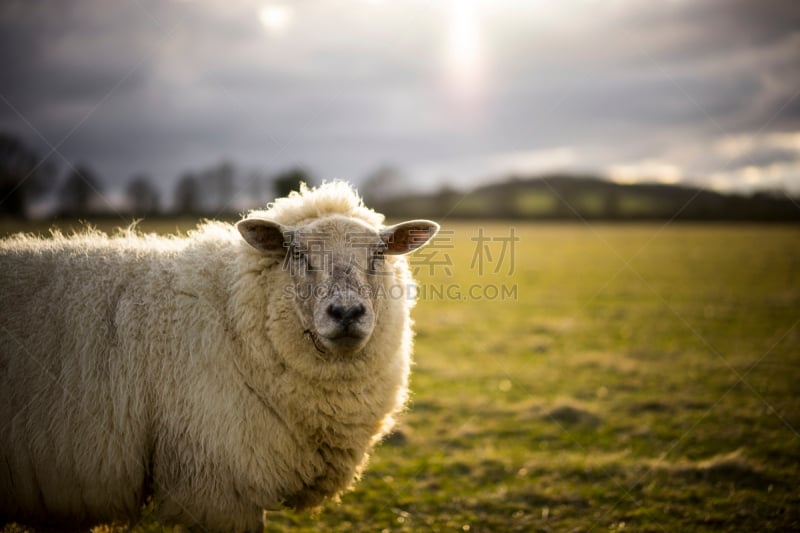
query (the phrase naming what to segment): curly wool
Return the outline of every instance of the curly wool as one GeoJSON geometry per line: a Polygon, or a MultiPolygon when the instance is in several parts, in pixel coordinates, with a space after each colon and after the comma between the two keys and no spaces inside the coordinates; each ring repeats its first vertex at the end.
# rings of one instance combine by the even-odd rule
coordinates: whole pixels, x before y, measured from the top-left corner
{"type": "Polygon", "coordinates": [[[286,197],[279,198],[269,205],[267,210],[252,210],[247,217],[261,217],[270,218],[283,224],[289,226],[297,225],[309,220],[335,214],[346,216],[360,220],[378,229],[384,220],[384,216],[365,206],[350,185],[345,182],[335,181],[324,185],[324,194],[316,194],[302,182],[299,192],[293,191],[286,197]]]}
{"type": "MultiPolygon", "coordinates": [[[[56,234],[46,240],[21,234],[0,242],[0,445],[5,468],[0,468],[0,519],[75,527],[137,516],[145,499],[152,494],[160,520],[222,531],[260,530],[262,509],[281,506],[308,507],[341,493],[357,478],[366,461],[368,449],[388,431],[406,399],[411,347],[410,300],[399,298],[380,300],[377,324],[361,358],[321,361],[298,321],[290,300],[282,292],[290,281],[280,262],[259,253],[243,241],[232,225],[215,222],[203,224],[183,238],[142,235],[131,229],[111,237],[89,231],[70,236],[56,234]]],[[[254,213],[293,226],[332,214],[357,218],[378,230],[384,217],[365,207],[349,185],[336,183],[303,190],[254,213]]],[[[387,258],[392,274],[384,283],[406,285],[411,280],[404,257],[387,258]]]]}

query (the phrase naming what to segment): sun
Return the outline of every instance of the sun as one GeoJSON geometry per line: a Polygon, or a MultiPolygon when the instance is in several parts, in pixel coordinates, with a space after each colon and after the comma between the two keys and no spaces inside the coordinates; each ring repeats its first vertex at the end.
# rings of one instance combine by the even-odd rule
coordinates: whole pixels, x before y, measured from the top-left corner
{"type": "Polygon", "coordinates": [[[469,85],[477,83],[481,73],[483,60],[482,39],[480,24],[475,0],[460,0],[451,2],[449,18],[447,53],[448,66],[452,76],[458,84],[469,85]]]}
{"type": "Polygon", "coordinates": [[[486,86],[486,65],[484,31],[478,0],[453,0],[449,5],[446,19],[443,62],[443,71],[450,103],[462,119],[471,120],[479,117],[484,106],[486,86]]]}
{"type": "Polygon", "coordinates": [[[292,10],[289,6],[281,4],[263,4],[258,13],[259,20],[265,29],[272,31],[281,31],[288,27],[292,19],[292,10]]]}

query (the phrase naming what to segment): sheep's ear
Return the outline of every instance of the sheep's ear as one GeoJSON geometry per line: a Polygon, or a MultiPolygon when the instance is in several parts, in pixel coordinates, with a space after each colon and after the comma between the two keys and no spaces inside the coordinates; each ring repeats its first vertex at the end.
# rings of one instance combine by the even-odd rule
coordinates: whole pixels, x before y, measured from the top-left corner
{"type": "Polygon", "coordinates": [[[285,252],[285,243],[291,232],[285,227],[273,221],[263,219],[252,218],[239,221],[235,226],[247,243],[262,252],[285,252]]]}
{"type": "Polygon", "coordinates": [[[383,229],[380,234],[382,241],[387,245],[386,254],[399,255],[407,253],[417,249],[423,246],[433,238],[439,230],[439,224],[428,220],[413,220],[411,221],[403,222],[383,229]]]}

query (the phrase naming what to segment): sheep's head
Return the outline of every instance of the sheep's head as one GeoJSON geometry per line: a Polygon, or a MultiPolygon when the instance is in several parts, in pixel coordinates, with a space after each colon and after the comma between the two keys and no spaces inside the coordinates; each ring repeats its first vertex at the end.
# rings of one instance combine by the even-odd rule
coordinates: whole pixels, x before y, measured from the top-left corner
{"type": "Polygon", "coordinates": [[[271,220],[251,218],[240,221],[236,227],[248,244],[265,254],[283,254],[283,267],[292,278],[291,292],[300,321],[319,352],[343,356],[357,352],[368,342],[375,326],[376,314],[376,298],[385,297],[386,278],[394,275],[391,262],[386,256],[406,254],[426,244],[437,232],[439,227],[436,223],[425,220],[414,220],[377,230],[363,222],[340,215],[333,215],[312,221],[299,227],[288,227],[271,220]]]}

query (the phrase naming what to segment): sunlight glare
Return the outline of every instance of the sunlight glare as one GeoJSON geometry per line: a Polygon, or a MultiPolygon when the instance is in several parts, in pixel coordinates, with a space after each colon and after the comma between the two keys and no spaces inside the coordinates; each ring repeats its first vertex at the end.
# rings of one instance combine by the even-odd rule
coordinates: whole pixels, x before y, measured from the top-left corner
{"type": "Polygon", "coordinates": [[[292,11],[290,7],[282,4],[266,4],[261,7],[258,15],[261,23],[267,30],[276,31],[284,30],[290,24],[292,17],[292,11]]]}
{"type": "Polygon", "coordinates": [[[480,73],[482,56],[481,45],[481,39],[475,2],[471,0],[460,0],[451,3],[449,27],[448,60],[451,71],[456,81],[465,84],[471,84],[476,83],[480,73]]]}

